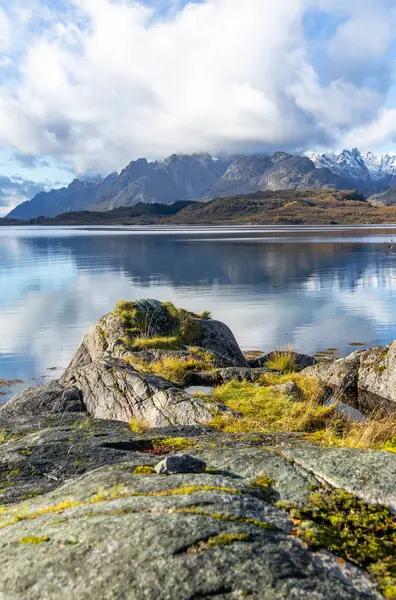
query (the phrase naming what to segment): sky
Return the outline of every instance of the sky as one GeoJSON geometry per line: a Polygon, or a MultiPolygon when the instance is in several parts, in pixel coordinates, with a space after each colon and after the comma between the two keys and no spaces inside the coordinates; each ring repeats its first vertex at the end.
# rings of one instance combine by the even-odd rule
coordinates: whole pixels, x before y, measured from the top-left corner
{"type": "Polygon", "coordinates": [[[137,157],[160,158],[176,152],[262,153],[280,150],[295,152],[310,150],[322,151],[355,147],[376,151],[396,151],[396,0],[112,0],[0,0],[0,214],[5,213],[14,205],[42,190],[67,185],[73,178],[95,172],[105,174],[122,168],[137,157]]]}

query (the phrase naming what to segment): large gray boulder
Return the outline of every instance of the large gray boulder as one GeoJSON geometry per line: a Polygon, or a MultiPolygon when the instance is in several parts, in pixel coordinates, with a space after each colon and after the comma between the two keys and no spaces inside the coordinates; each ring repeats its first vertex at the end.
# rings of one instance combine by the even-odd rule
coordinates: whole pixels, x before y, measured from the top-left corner
{"type": "Polygon", "coordinates": [[[66,388],[75,387],[80,390],[89,414],[95,417],[128,421],[135,417],[141,418],[152,426],[176,425],[204,423],[212,419],[214,412],[223,411],[224,407],[213,405],[189,395],[173,383],[164,378],[134,367],[134,360],[141,364],[149,364],[166,356],[185,362],[192,356],[199,361],[207,360],[208,368],[236,366],[246,366],[246,361],[231,331],[222,323],[177,310],[171,305],[154,300],[144,300],[133,302],[124,302],[122,308],[101,318],[90,327],[61,379],[60,384],[66,388]],[[170,350],[152,347],[138,351],[133,347],[133,340],[143,336],[152,338],[175,336],[175,331],[179,332],[179,346],[170,350]]]}
{"type": "Polygon", "coordinates": [[[217,366],[231,366],[242,367],[247,366],[246,360],[236,341],[234,336],[230,329],[223,323],[219,321],[202,319],[198,322],[201,329],[201,338],[198,346],[214,354],[217,366]]]}
{"type": "MultiPolygon", "coordinates": [[[[91,325],[84,337],[65,373],[66,378],[76,369],[105,356],[123,357],[131,353],[131,349],[125,341],[127,334],[127,327],[120,316],[112,312],[106,315],[91,325]]],[[[214,320],[195,317],[190,320],[198,333],[191,345],[213,354],[214,364],[219,367],[229,367],[234,366],[247,367],[246,360],[231,331],[225,324],[214,320]]],[[[165,305],[156,300],[144,300],[135,301],[135,307],[139,314],[139,320],[142,335],[148,332],[150,336],[163,336],[172,335],[175,322],[169,315],[165,305]]],[[[155,359],[167,352],[156,351],[153,355],[155,359]]],[[[185,351],[188,346],[184,346],[185,351]]]]}
{"type": "Polygon", "coordinates": [[[64,379],[68,379],[70,375],[77,369],[87,365],[106,355],[119,357],[125,354],[125,347],[121,340],[125,333],[125,329],[120,317],[112,313],[108,313],[89,327],[66,370],[64,374],[64,379]]]}
{"type": "Polygon", "coordinates": [[[360,357],[360,362],[358,370],[358,390],[363,402],[374,407],[378,398],[388,401],[387,406],[396,412],[396,341],[389,346],[372,348],[362,353],[360,357]]]}
{"type": "Polygon", "coordinates": [[[347,357],[332,361],[319,362],[313,366],[304,370],[304,374],[317,377],[331,389],[332,393],[349,404],[365,412],[380,411],[392,413],[396,411],[396,341],[388,346],[373,347],[366,350],[356,351],[347,357]]]}
{"type": "Polygon", "coordinates": [[[193,397],[164,378],[154,375],[139,372],[120,360],[112,358],[102,358],[71,372],[62,378],[64,385],[73,386],[81,390],[88,413],[95,418],[120,420],[127,422],[136,417],[146,421],[151,427],[159,427],[169,425],[191,425],[207,422],[211,420],[215,411],[227,410],[222,407],[210,404],[201,399],[193,397]]]}

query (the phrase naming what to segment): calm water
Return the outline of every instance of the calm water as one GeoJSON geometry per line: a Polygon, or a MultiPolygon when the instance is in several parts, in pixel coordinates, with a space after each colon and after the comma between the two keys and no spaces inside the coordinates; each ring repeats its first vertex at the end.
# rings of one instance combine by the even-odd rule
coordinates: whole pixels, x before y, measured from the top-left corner
{"type": "Polygon", "coordinates": [[[310,353],[329,347],[339,348],[344,355],[352,351],[351,343],[384,344],[396,338],[396,255],[386,256],[384,245],[396,232],[385,226],[372,228],[310,227],[204,228],[167,229],[161,228],[0,228],[0,378],[29,380],[58,373],[52,369],[66,366],[86,329],[93,321],[113,308],[117,300],[147,297],[169,300],[179,306],[198,311],[207,310],[230,326],[243,349],[271,350],[290,343],[298,350],[310,353]]]}

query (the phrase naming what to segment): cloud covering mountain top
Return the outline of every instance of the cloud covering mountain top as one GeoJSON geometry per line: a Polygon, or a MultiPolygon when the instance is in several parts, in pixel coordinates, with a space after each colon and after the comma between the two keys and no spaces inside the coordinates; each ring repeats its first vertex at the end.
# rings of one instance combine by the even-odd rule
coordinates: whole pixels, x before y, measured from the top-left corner
{"type": "Polygon", "coordinates": [[[284,0],[275,3],[262,0],[203,0],[199,2],[122,0],[21,0],[17,3],[0,1],[0,144],[25,156],[48,156],[71,163],[77,173],[93,169],[108,173],[140,155],[154,158],[177,152],[209,151],[213,153],[268,152],[281,149],[290,151],[357,145],[374,147],[389,143],[396,131],[396,94],[393,87],[394,75],[396,9],[394,0],[284,0]]]}

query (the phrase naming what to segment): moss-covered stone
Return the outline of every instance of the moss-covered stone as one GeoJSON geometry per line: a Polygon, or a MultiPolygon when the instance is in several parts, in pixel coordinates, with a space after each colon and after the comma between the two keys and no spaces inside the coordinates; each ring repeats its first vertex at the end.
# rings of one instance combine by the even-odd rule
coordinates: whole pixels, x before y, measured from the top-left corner
{"type": "MultiPolygon", "coordinates": [[[[238,598],[241,590],[251,590],[252,596],[265,597],[271,594],[287,598],[293,587],[302,598],[312,593],[325,598],[364,598],[374,600],[378,597],[366,574],[337,559],[337,552],[327,554],[324,561],[291,532],[293,519],[297,528],[298,517],[288,507],[288,513],[278,510],[266,492],[304,504],[309,495],[308,486],[315,481],[315,473],[320,472],[324,478],[335,478],[324,459],[318,468],[304,466],[301,456],[294,464],[282,456],[305,444],[296,436],[287,437],[278,433],[247,437],[221,433],[206,427],[168,427],[162,439],[160,430],[139,434],[133,433],[126,423],[92,419],[89,429],[72,428],[72,416],[59,417],[39,433],[37,423],[28,423],[35,432],[1,447],[0,455],[7,472],[17,467],[22,470],[11,483],[21,485],[22,492],[33,491],[33,475],[24,468],[30,464],[36,472],[37,484],[48,487],[39,498],[16,504],[13,498],[8,508],[0,509],[1,560],[0,589],[7,597],[17,591],[21,571],[33,582],[36,593],[32,600],[47,596],[83,598],[87,594],[100,597],[102,589],[115,588],[127,596],[132,586],[139,597],[149,594],[159,598],[216,596],[223,589],[238,598]],[[148,474],[159,459],[150,455],[155,443],[176,439],[177,451],[187,442],[197,444],[192,453],[214,468],[200,474],[189,473],[166,476],[148,474]],[[48,543],[19,545],[19,540],[29,537],[49,537],[48,543]],[[154,568],[161,578],[161,589],[149,582],[154,568]],[[56,481],[43,476],[43,459],[50,468],[44,472],[65,478],[56,481]],[[85,475],[72,465],[74,455],[82,459],[85,475]],[[106,568],[111,569],[105,582],[98,583],[97,572],[104,573],[106,568]],[[214,581],[202,577],[202,572],[216,574],[214,581]],[[32,455],[21,454],[21,448],[32,448],[32,455]],[[114,543],[121,550],[114,554],[114,543]],[[261,575],[252,579],[252,571],[261,575]],[[172,568],[163,570],[164,563],[172,568]],[[130,563],[136,566],[131,573],[130,563]]],[[[393,457],[385,452],[360,453],[334,449],[341,454],[334,462],[344,464],[343,472],[351,471],[360,457],[360,479],[366,477],[365,457],[373,456],[370,469],[381,479],[391,480],[393,457]]],[[[385,594],[391,597],[393,583],[390,558],[376,561],[370,572],[381,584],[385,594]]],[[[357,482],[354,489],[364,492],[368,484],[357,482]]],[[[333,454],[331,450],[311,446],[312,451],[333,454]]],[[[23,589],[17,599],[25,600],[27,592],[23,589]]],[[[75,414],[75,422],[83,420],[75,414]]]]}
{"type": "Polygon", "coordinates": [[[148,348],[179,349],[184,345],[198,344],[201,338],[200,319],[210,318],[209,313],[205,313],[204,317],[183,309],[178,309],[170,302],[159,303],[157,307],[153,305],[147,306],[137,302],[121,301],[117,303],[114,313],[120,317],[124,325],[126,333],[124,340],[126,344],[138,350],[148,348]]]}
{"type": "Polygon", "coordinates": [[[383,592],[389,596],[389,590],[394,585],[396,576],[396,558],[395,554],[396,534],[396,523],[394,517],[387,508],[368,504],[342,489],[323,489],[310,495],[308,502],[304,507],[286,503],[277,503],[278,507],[288,510],[295,526],[295,534],[301,538],[312,548],[326,548],[338,556],[368,570],[375,577],[383,592]]]}
{"type": "Polygon", "coordinates": [[[0,444],[2,444],[14,439],[18,438],[20,436],[17,434],[13,434],[7,431],[1,430],[0,431],[0,444]]]}

